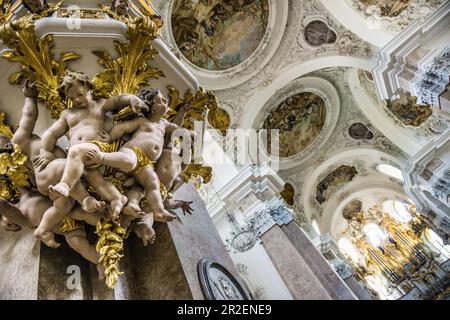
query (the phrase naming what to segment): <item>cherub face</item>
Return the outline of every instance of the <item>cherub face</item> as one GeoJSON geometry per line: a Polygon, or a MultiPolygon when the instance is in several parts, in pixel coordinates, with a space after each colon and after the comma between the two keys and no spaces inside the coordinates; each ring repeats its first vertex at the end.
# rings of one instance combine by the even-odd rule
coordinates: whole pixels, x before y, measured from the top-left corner
{"type": "Polygon", "coordinates": [[[14,147],[11,141],[8,137],[1,135],[0,136],[0,153],[6,152],[11,153],[13,152],[14,147]]]}
{"type": "Polygon", "coordinates": [[[30,11],[33,13],[38,13],[42,12],[45,8],[45,1],[43,0],[24,0],[24,3],[28,6],[30,11]]]}
{"type": "Polygon", "coordinates": [[[119,15],[126,15],[129,10],[130,6],[129,1],[127,0],[114,0],[114,8],[115,12],[119,15]]]}
{"type": "Polygon", "coordinates": [[[73,101],[73,107],[78,108],[87,108],[92,100],[92,93],[90,88],[86,85],[84,85],[78,82],[77,82],[70,86],[66,93],[66,97],[73,101]]]}
{"type": "Polygon", "coordinates": [[[21,226],[11,221],[5,217],[1,216],[0,217],[0,227],[4,228],[7,231],[12,232],[16,232],[21,230],[22,229],[21,226]]]}
{"type": "Polygon", "coordinates": [[[163,116],[168,112],[168,103],[167,99],[163,96],[161,92],[160,91],[156,97],[155,95],[154,102],[154,103],[151,109],[152,110],[151,113],[152,115],[163,116]]]}

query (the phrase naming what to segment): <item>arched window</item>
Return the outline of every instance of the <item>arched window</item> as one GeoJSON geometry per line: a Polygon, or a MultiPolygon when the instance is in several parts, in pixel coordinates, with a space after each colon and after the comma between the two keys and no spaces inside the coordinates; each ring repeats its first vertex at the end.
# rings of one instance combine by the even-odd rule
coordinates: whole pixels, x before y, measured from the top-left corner
{"type": "Polygon", "coordinates": [[[363,229],[363,232],[366,236],[368,241],[372,246],[377,247],[381,246],[382,243],[387,239],[387,235],[386,234],[378,225],[373,223],[368,223],[370,224],[365,225],[363,229]]]}
{"type": "Polygon", "coordinates": [[[378,164],[376,168],[379,172],[394,178],[399,180],[404,181],[402,171],[399,169],[391,165],[387,164],[378,164]]]}
{"type": "Polygon", "coordinates": [[[312,227],[318,235],[321,235],[320,229],[318,223],[316,219],[313,219],[311,223],[312,227]]]}
{"type": "Polygon", "coordinates": [[[350,240],[344,237],[343,237],[339,239],[338,244],[339,248],[343,254],[349,257],[353,262],[357,263],[359,260],[359,254],[357,250],[350,240]]]}
{"type": "Polygon", "coordinates": [[[384,212],[388,213],[388,214],[399,222],[404,223],[409,222],[412,218],[412,217],[408,210],[406,206],[403,202],[396,200],[388,200],[383,202],[382,207],[384,212]]]}
{"type": "Polygon", "coordinates": [[[442,255],[441,260],[445,261],[450,258],[450,245],[445,245],[442,239],[432,230],[428,228],[427,227],[425,234],[426,239],[432,246],[432,248],[442,255]]]}

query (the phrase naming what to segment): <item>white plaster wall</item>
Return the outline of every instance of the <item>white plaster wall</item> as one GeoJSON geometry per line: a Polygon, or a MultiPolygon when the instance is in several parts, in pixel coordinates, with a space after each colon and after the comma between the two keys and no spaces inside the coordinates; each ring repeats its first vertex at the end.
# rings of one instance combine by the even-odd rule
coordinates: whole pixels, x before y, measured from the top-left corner
{"type": "MultiPolygon", "coordinates": [[[[277,271],[275,267],[261,243],[257,243],[252,249],[244,253],[230,253],[234,263],[236,264],[241,263],[247,265],[248,276],[247,278],[250,282],[253,288],[264,287],[263,296],[264,299],[273,300],[293,300],[292,296],[277,271]]],[[[217,229],[223,241],[230,237],[229,236],[231,229],[229,225],[226,221],[216,224],[217,229]]]]}

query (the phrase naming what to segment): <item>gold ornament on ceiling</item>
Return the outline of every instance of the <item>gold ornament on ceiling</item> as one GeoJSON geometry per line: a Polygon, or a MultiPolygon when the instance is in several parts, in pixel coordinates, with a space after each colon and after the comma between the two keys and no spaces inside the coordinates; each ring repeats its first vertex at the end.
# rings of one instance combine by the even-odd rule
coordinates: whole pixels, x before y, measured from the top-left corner
{"type": "Polygon", "coordinates": [[[291,184],[287,183],[284,185],[284,189],[281,191],[280,195],[289,206],[293,206],[294,204],[295,189],[294,188],[291,184]]]}
{"type": "Polygon", "coordinates": [[[403,95],[398,99],[391,101],[387,101],[386,104],[387,109],[393,113],[397,119],[401,121],[404,125],[416,127],[419,126],[427,120],[433,113],[431,105],[421,105],[417,103],[417,97],[412,96],[409,94],[403,95]]]}
{"type": "Polygon", "coordinates": [[[377,0],[359,0],[362,4],[368,7],[371,6],[375,6],[380,9],[380,12],[382,16],[387,17],[395,17],[401,14],[404,10],[408,8],[408,7],[412,1],[413,0],[385,0],[381,1],[377,0]]]}

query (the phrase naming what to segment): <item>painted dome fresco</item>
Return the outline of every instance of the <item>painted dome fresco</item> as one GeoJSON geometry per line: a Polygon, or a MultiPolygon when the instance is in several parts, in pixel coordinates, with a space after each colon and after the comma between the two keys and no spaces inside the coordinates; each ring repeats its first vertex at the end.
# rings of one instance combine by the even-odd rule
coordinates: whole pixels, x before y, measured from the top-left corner
{"type": "Polygon", "coordinates": [[[266,32],[269,18],[269,0],[175,0],[172,10],[171,20],[173,36],[178,47],[182,53],[188,60],[199,68],[214,71],[226,70],[234,67],[245,61],[256,51],[266,32]]]}
{"type": "MultiPolygon", "coordinates": [[[[314,93],[304,92],[290,96],[286,99],[270,112],[264,122],[263,128],[268,130],[279,129],[279,153],[281,157],[289,157],[297,154],[310,145],[319,135],[325,123],[326,115],[326,108],[323,99],[314,93]]],[[[268,145],[270,150],[271,139],[269,135],[268,145]]]]}

